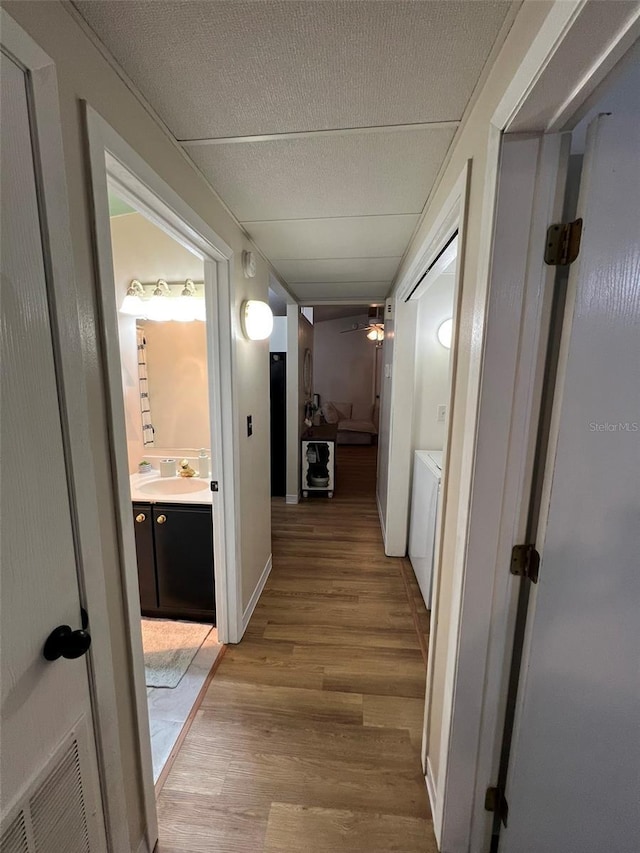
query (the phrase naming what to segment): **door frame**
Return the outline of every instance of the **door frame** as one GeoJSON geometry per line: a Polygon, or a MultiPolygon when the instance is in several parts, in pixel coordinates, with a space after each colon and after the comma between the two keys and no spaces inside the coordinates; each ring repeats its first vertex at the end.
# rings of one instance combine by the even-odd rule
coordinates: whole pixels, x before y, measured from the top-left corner
{"type": "Polygon", "coordinates": [[[213,494],[213,512],[216,606],[219,638],[222,643],[239,642],[243,632],[243,624],[238,523],[240,517],[239,496],[236,484],[239,480],[239,451],[236,440],[238,417],[234,391],[232,350],[235,328],[231,286],[234,258],[232,250],[91,106],[85,103],[85,109],[96,258],[96,272],[100,310],[99,324],[106,369],[111,458],[115,492],[117,496],[118,538],[128,634],[129,653],[132,664],[138,739],[143,775],[144,802],[149,850],[157,841],[157,821],[140,622],[141,618],[130,491],[124,407],[107,188],[112,185],[125,200],[203,261],[208,361],[212,475],[219,481],[219,491],[213,494]]]}
{"type": "MultiPolygon", "coordinates": [[[[464,257],[466,226],[471,175],[471,162],[467,160],[416,257],[398,283],[393,293],[394,333],[393,376],[391,388],[391,421],[389,425],[389,460],[385,518],[381,520],[384,533],[385,553],[390,556],[405,556],[407,547],[413,437],[416,328],[418,302],[411,299],[414,290],[431,265],[456,232],[458,232],[458,258],[464,257]],[[393,411],[402,412],[402,418],[393,418],[393,411]]],[[[450,443],[451,416],[456,387],[457,338],[463,287],[463,264],[458,263],[456,269],[453,305],[453,323],[450,372],[451,379],[446,418],[443,469],[446,473],[450,443]]],[[[441,511],[435,545],[437,557],[434,561],[434,582],[440,555],[440,533],[443,528],[444,512],[441,511]]],[[[440,501],[442,508],[446,507],[447,485],[444,476],[440,501]]],[[[434,584],[433,601],[437,602],[437,588],[434,584]]]]}
{"type": "MultiPolygon", "coordinates": [[[[556,0],[495,110],[489,126],[478,281],[477,316],[485,316],[494,283],[489,280],[505,264],[520,256],[528,261],[518,283],[520,293],[510,306],[502,305],[503,322],[479,329],[470,366],[476,378],[469,382],[474,448],[469,475],[472,481],[459,597],[451,615],[443,732],[440,744],[440,777],[437,791],[430,790],[438,846],[449,853],[487,853],[492,815],[484,809],[485,789],[496,782],[516,600],[509,568],[510,550],[523,534],[531,480],[550,308],[548,278],[540,250],[530,256],[529,248],[542,246],[544,231],[559,209],[557,190],[567,145],[557,134],[571,129],[597,98],[600,85],[640,36],[640,5],[610,4],[604,22],[595,0],[556,0]],[[498,193],[503,153],[503,133],[533,134],[539,141],[533,194],[530,198],[528,226],[512,244],[497,243],[498,193]],[[495,448],[495,400],[507,394],[511,431],[508,447],[495,448]],[[519,359],[513,375],[504,375],[500,353],[504,344],[519,359]],[[585,32],[589,34],[589,68],[584,68],[585,32]],[[495,529],[490,542],[485,541],[491,518],[495,529]],[[482,438],[494,439],[493,447],[481,447],[482,438]]],[[[522,199],[512,198],[503,212],[516,218],[522,199]]]]}
{"type": "Polygon", "coordinates": [[[119,758],[121,753],[115,681],[111,651],[111,635],[104,578],[106,573],[101,549],[95,545],[100,542],[99,513],[95,490],[95,472],[90,440],[88,399],[75,278],[62,134],[55,63],[4,9],[0,9],[0,39],[3,49],[27,72],[33,135],[36,141],[41,214],[45,228],[43,239],[46,245],[45,265],[55,356],[72,523],[77,557],[80,599],[89,614],[93,642],[87,655],[95,740],[107,842],[111,850],[131,850],[128,828],[123,773],[119,758]]]}

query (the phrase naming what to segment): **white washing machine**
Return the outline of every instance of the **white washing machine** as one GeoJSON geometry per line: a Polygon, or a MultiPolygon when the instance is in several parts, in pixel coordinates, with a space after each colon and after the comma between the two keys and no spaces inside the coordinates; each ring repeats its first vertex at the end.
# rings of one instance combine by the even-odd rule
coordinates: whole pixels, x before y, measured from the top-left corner
{"type": "Polygon", "coordinates": [[[414,452],[413,482],[410,518],[409,547],[409,557],[426,606],[430,611],[433,577],[435,536],[438,522],[439,502],[442,474],[442,451],[423,451],[419,450],[414,452]]]}

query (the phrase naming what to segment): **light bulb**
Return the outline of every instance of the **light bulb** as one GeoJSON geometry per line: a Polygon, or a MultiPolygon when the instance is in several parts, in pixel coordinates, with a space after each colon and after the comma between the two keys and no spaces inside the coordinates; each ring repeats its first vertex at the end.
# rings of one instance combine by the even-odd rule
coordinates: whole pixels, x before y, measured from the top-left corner
{"type": "Polygon", "coordinates": [[[369,331],[366,336],[369,340],[374,341],[378,340],[378,330],[374,328],[369,331]]]}
{"type": "Polygon", "coordinates": [[[124,299],[121,307],[120,312],[124,314],[136,317],[141,317],[145,316],[145,304],[139,296],[132,294],[127,294],[124,299]]]}
{"type": "Polygon", "coordinates": [[[169,289],[167,283],[163,280],[158,280],[152,296],[147,305],[146,315],[149,320],[158,321],[167,321],[173,319],[173,309],[171,301],[169,297],[169,289]]]}
{"type": "Polygon", "coordinates": [[[195,298],[191,296],[181,296],[171,300],[172,308],[171,319],[180,322],[190,322],[196,320],[195,302],[195,298]]]}
{"type": "Polygon", "coordinates": [[[145,316],[146,304],[142,298],[144,291],[140,282],[134,279],[130,284],[120,309],[121,313],[141,318],[145,316]]]}

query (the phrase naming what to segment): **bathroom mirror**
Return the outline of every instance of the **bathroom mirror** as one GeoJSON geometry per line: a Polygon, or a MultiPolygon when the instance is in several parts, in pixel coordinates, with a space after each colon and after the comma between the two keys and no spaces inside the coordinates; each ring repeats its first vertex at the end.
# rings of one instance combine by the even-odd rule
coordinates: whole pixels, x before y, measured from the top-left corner
{"type": "Polygon", "coordinates": [[[141,413],[148,407],[148,414],[142,414],[143,430],[147,421],[153,425],[153,451],[177,448],[209,448],[210,442],[206,332],[206,324],[201,322],[158,322],[136,319],[139,363],[142,373],[147,375],[148,398],[141,398],[141,413]]]}

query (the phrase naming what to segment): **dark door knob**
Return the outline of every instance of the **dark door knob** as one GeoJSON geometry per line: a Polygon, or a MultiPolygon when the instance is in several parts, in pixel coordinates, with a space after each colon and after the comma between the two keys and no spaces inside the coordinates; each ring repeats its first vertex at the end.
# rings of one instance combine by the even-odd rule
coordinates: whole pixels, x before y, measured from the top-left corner
{"type": "Polygon", "coordinates": [[[44,646],[43,653],[44,658],[49,661],[54,661],[61,657],[68,659],[75,659],[85,654],[88,650],[91,644],[91,636],[86,630],[72,630],[70,626],[66,625],[62,625],[53,630],[47,639],[44,646]]]}

